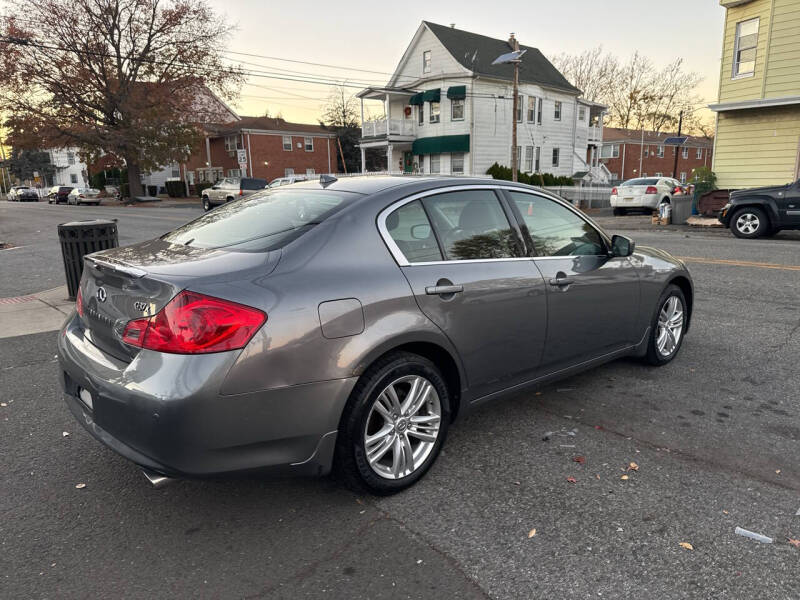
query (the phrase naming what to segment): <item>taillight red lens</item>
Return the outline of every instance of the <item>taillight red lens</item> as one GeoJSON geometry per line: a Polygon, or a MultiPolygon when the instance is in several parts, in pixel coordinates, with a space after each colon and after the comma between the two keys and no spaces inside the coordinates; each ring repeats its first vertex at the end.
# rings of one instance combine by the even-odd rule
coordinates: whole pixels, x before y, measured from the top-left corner
{"type": "Polygon", "coordinates": [[[167,353],[184,354],[213,353],[243,348],[267,319],[267,315],[262,311],[247,306],[185,290],[176,296],[154,316],[128,322],[123,333],[123,342],[143,348],[167,353]]]}
{"type": "Polygon", "coordinates": [[[239,194],[241,196],[243,195],[243,191],[244,190],[240,189],[239,194]]]}
{"type": "Polygon", "coordinates": [[[79,287],[76,299],[76,309],[78,314],[82,317],[84,316],[84,307],[81,288],[79,287]]]}
{"type": "Polygon", "coordinates": [[[657,194],[658,192],[657,187],[653,186],[648,186],[645,192],[645,194],[657,194]]]}
{"type": "Polygon", "coordinates": [[[611,195],[617,195],[618,193],[618,191],[616,187],[614,187],[613,189],[612,187],[611,195]]]}

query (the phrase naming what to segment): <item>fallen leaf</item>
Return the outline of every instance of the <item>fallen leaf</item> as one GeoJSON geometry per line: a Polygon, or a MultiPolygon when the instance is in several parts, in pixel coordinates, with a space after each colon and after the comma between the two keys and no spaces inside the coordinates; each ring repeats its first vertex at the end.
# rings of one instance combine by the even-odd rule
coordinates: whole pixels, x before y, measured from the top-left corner
{"type": "Polygon", "coordinates": [[[630,462],[627,470],[639,471],[639,466],[638,464],[634,462],[630,462]]]}
{"type": "Polygon", "coordinates": [[[78,489],[82,489],[86,487],[86,484],[84,483],[80,483],[75,486],[78,489]]]}
{"type": "Polygon", "coordinates": [[[789,544],[793,545],[796,548],[800,549],[800,540],[795,539],[787,538],[789,544]]]}
{"type": "Polygon", "coordinates": [[[693,545],[687,542],[680,542],[679,545],[683,548],[689,550],[694,550],[693,545]]]}
{"type": "Polygon", "coordinates": [[[596,479],[600,480],[601,478],[599,474],[597,474],[595,475],[596,479]]]}
{"type": "Polygon", "coordinates": [[[534,528],[535,529],[531,529],[528,535],[528,537],[529,539],[535,536],[537,532],[538,531],[534,528]]]}
{"type": "Polygon", "coordinates": [[[727,515],[729,514],[729,511],[725,510],[722,511],[722,512],[727,515]]]}
{"type": "Polygon", "coordinates": [[[603,430],[603,426],[599,425],[595,425],[594,428],[597,430],[603,430]]]}
{"type": "Polygon", "coordinates": [[[586,460],[584,456],[577,456],[573,458],[573,461],[577,463],[584,464],[586,460]]]}
{"type": "Polygon", "coordinates": [[[566,478],[567,481],[574,484],[575,483],[578,481],[573,477],[571,476],[566,478]]]}
{"type": "Polygon", "coordinates": [[[629,476],[627,475],[622,475],[621,478],[623,480],[628,480],[629,478],[629,476]]]}
{"type": "Polygon", "coordinates": [[[780,474],[781,472],[781,470],[779,469],[775,471],[776,474],[780,474]]]}
{"type": "Polygon", "coordinates": [[[62,431],[62,437],[68,437],[70,435],[69,432],[64,431],[63,433],[62,431]]]}

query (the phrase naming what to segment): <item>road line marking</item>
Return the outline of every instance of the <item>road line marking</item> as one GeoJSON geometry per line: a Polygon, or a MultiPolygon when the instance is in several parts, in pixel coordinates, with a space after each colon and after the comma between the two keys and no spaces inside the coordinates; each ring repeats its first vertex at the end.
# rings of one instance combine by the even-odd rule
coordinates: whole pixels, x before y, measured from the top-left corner
{"type": "Polygon", "coordinates": [[[677,257],[681,260],[687,262],[733,266],[770,269],[794,271],[800,271],[800,265],[785,265],[772,263],[768,263],[748,261],[740,261],[720,259],[710,259],[698,257],[677,257]]]}

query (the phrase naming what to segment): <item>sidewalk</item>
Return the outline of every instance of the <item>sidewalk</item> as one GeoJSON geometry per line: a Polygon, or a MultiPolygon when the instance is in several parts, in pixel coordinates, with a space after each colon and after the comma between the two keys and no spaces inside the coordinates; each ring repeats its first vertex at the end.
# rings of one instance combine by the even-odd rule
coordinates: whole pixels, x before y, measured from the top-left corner
{"type": "Polygon", "coordinates": [[[68,299],[66,285],[30,295],[10,298],[0,298],[0,339],[49,331],[59,330],[67,316],[74,307],[74,301],[68,299]]]}

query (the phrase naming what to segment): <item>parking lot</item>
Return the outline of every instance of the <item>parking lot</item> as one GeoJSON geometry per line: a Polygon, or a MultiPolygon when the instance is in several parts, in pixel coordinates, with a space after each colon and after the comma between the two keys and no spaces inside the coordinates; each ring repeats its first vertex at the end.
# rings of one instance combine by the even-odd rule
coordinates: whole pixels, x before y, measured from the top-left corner
{"type": "MultiPolygon", "coordinates": [[[[54,331],[0,339],[0,455],[3,477],[0,512],[0,597],[16,598],[151,597],[333,598],[794,598],[798,595],[800,549],[787,541],[800,538],[800,386],[797,379],[800,350],[800,233],[784,232],[771,239],[744,241],[726,231],[650,226],[647,216],[613,217],[598,212],[598,222],[610,232],[630,235],[638,244],[657,246],[685,259],[695,279],[695,313],[680,356],[659,370],[625,359],[572,378],[484,406],[453,427],[441,457],[417,487],[390,498],[356,496],[331,479],[269,480],[255,477],[179,482],[154,490],[134,466],[93,440],[74,420],[59,396],[54,331]],[[734,534],[736,526],[774,538],[767,545],[734,534]]],[[[156,236],[201,213],[199,207],[75,207],[0,202],[0,241],[13,245],[0,253],[0,298],[21,296],[64,284],[55,226],[69,219],[98,217],[118,219],[121,245],[156,236]]]]}

